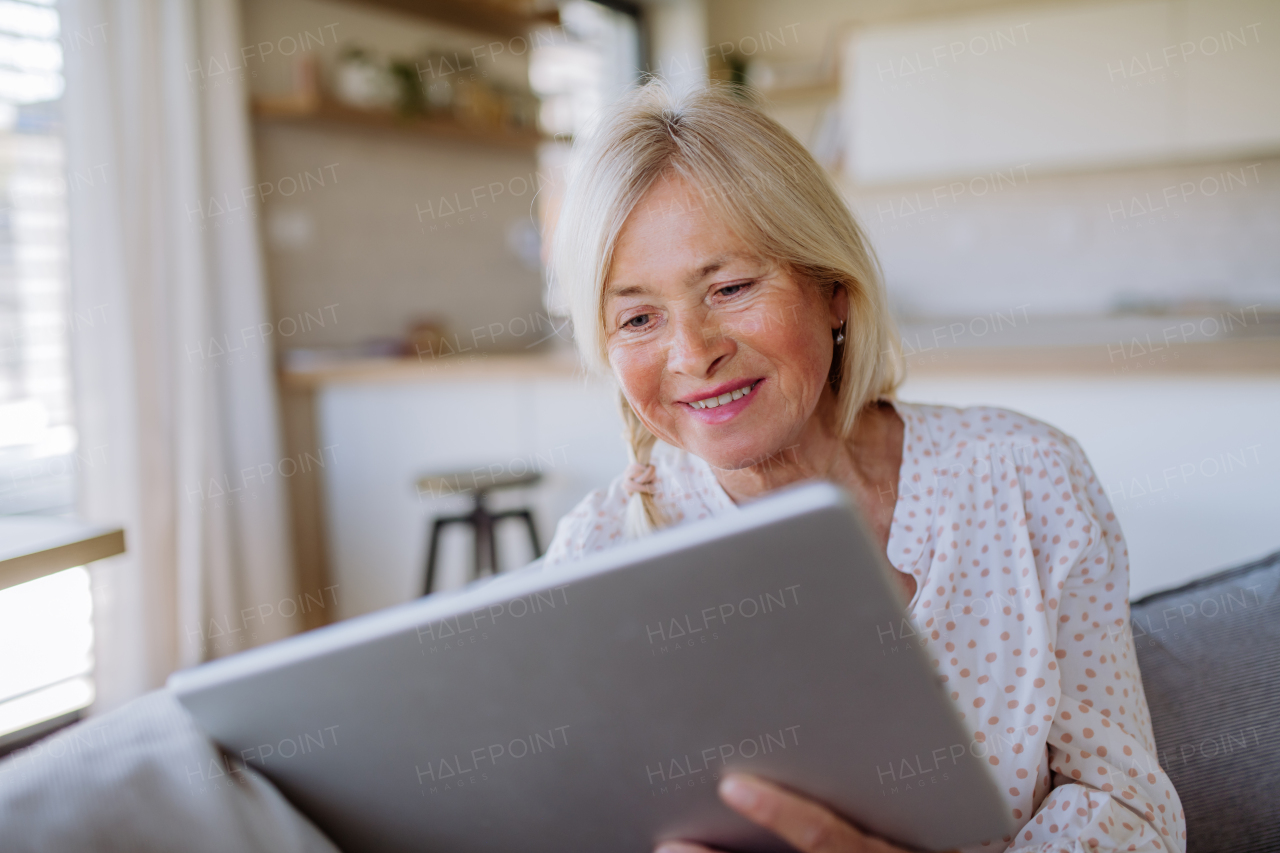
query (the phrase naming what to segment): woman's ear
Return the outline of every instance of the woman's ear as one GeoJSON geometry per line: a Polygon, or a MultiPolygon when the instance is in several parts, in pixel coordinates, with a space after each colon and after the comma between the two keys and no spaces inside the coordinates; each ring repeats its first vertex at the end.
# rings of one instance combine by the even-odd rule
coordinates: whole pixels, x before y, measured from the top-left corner
{"type": "Polygon", "coordinates": [[[830,323],[832,329],[838,329],[846,323],[849,317],[849,302],[848,289],[842,284],[838,283],[833,286],[831,297],[829,301],[830,323]]]}

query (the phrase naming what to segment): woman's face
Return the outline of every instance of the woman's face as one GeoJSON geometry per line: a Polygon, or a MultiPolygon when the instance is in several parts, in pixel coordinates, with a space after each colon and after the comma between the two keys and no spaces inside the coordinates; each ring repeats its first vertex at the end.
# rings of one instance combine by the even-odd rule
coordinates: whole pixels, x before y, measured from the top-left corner
{"type": "Polygon", "coordinates": [[[846,316],[847,300],[841,287],[828,298],[819,287],[759,257],[703,205],[700,193],[678,178],[660,179],[634,209],[621,232],[605,287],[604,314],[607,354],[624,393],[639,417],[657,437],[704,459],[714,467],[733,470],[760,464],[798,444],[824,393],[830,395],[827,378],[833,355],[833,332],[846,316]]]}

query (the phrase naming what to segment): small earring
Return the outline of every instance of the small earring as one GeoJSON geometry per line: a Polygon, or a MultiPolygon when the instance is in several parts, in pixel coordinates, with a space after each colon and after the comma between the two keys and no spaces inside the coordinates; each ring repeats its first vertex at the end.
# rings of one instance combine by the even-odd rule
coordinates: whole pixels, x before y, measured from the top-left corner
{"type": "Polygon", "coordinates": [[[845,340],[845,336],[844,332],[845,322],[842,321],[841,326],[835,337],[835,342],[837,345],[842,344],[845,340]]]}

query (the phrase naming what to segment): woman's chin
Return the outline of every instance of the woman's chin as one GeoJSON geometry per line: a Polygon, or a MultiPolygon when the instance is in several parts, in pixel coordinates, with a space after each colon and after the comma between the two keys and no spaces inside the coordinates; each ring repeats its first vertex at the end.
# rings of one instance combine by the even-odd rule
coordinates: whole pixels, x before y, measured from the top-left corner
{"type": "Polygon", "coordinates": [[[772,442],[722,440],[713,442],[694,442],[685,449],[707,462],[715,470],[735,471],[759,466],[782,465],[794,462],[792,447],[782,446],[772,442]]]}

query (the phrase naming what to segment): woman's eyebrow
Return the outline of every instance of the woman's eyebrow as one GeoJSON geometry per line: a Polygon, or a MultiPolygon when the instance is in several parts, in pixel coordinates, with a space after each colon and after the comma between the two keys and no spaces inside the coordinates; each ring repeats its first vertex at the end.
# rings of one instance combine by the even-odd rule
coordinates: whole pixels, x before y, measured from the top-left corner
{"type": "Polygon", "coordinates": [[[718,271],[733,261],[738,260],[743,256],[737,254],[732,254],[717,257],[709,261],[697,270],[697,274],[690,277],[690,281],[699,281],[718,271]]]}
{"type": "Polygon", "coordinates": [[[649,292],[647,288],[642,285],[629,285],[625,286],[610,286],[605,293],[606,298],[628,297],[630,296],[643,295],[649,292]]]}
{"type": "MultiPolygon", "coordinates": [[[[688,276],[686,280],[691,283],[700,281],[720,270],[732,262],[746,258],[746,255],[736,253],[716,257],[709,260],[688,276]]],[[[649,288],[639,284],[621,286],[613,285],[606,288],[605,298],[616,298],[645,295],[649,293],[649,288]]]]}

